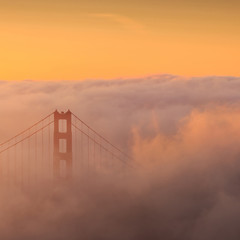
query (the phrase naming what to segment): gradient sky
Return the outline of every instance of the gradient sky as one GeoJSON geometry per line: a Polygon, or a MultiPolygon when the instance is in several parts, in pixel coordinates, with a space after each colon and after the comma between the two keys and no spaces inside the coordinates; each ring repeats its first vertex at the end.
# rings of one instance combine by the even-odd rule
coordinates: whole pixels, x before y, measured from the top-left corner
{"type": "Polygon", "coordinates": [[[225,75],[240,76],[239,60],[240,48],[240,2],[233,0],[226,1],[204,0],[199,1],[189,0],[174,0],[170,1],[152,0],[110,0],[78,0],[18,0],[6,1],[0,0],[0,40],[1,52],[0,57],[1,65],[0,80],[22,80],[26,79],[39,80],[79,80],[93,78],[103,78],[108,79],[126,77],[133,77],[165,73],[176,74],[188,76],[217,75],[225,75]]]}

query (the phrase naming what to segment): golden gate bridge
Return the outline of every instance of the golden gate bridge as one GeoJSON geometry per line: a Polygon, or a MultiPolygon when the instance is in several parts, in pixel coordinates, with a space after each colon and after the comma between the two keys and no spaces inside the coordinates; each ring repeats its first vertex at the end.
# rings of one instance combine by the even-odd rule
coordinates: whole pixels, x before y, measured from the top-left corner
{"type": "Polygon", "coordinates": [[[27,129],[8,140],[0,144],[0,185],[10,186],[9,185],[26,187],[40,183],[46,183],[60,179],[69,179],[83,177],[95,174],[116,174],[134,167],[133,162],[130,157],[109,141],[89,126],[78,117],[70,111],[64,112],[60,112],[56,111],[45,117],[27,129]]]}

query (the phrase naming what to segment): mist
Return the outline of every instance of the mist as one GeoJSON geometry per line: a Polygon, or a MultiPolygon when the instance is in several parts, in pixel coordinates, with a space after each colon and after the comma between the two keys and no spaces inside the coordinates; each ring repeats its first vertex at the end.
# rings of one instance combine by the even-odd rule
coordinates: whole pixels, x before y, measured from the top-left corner
{"type": "Polygon", "coordinates": [[[240,79],[232,77],[210,77],[189,79],[170,75],[162,75],[138,79],[122,79],[109,81],[101,80],[92,80],[80,82],[36,82],[32,81],[18,82],[0,82],[0,105],[2,109],[0,123],[0,137],[2,141],[17,133],[56,109],[64,110],[68,108],[104,136],[132,156],[137,167],[124,174],[94,176],[86,179],[76,179],[71,182],[59,182],[52,186],[42,186],[35,189],[16,190],[2,189],[0,197],[0,239],[104,239],[114,239],[139,240],[143,239],[186,240],[239,239],[240,235],[238,224],[240,217],[240,100],[240,79]]]}

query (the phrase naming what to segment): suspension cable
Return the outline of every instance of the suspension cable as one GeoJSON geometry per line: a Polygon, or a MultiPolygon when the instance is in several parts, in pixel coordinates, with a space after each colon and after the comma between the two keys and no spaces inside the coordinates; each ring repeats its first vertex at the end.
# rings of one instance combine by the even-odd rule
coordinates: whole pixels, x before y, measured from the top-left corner
{"type": "Polygon", "coordinates": [[[31,129],[36,126],[40,123],[47,119],[48,118],[52,115],[54,114],[52,113],[50,114],[42,119],[42,120],[39,121],[30,127],[23,131],[11,138],[4,142],[0,144],[0,148],[1,147],[6,144],[18,137],[27,132],[31,129]]]}

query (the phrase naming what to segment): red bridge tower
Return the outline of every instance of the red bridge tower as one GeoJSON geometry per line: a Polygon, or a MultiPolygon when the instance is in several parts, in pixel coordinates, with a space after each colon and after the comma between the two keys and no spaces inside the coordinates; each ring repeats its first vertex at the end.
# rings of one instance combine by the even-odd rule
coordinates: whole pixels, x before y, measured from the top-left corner
{"type": "Polygon", "coordinates": [[[53,169],[55,178],[71,178],[72,176],[72,123],[71,125],[72,118],[72,114],[69,109],[67,112],[60,112],[60,113],[56,110],[54,113],[54,138],[53,169]]]}

